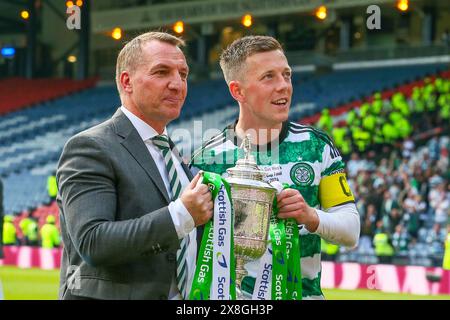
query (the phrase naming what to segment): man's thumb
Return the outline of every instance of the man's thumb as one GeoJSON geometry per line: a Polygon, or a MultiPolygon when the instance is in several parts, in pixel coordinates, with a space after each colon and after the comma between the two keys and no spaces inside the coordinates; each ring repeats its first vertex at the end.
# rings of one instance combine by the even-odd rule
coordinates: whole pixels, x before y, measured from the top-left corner
{"type": "Polygon", "coordinates": [[[194,189],[199,182],[200,179],[203,178],[202,173],[203,175],[203,171],[199,171],[194,178],[193,178],[188,186],[188,188],[192,190],[193,189],[194,189]]]}

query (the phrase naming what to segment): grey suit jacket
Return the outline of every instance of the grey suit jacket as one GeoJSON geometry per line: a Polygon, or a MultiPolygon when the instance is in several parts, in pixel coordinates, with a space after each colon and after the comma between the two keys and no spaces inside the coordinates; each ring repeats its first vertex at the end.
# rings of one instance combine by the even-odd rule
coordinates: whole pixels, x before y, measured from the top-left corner
{"type": "MultiPolygon", "coordinates": [[[[146,146],[129,120],[119,109],[111,119],[99,125],[75,135],[66,144],[58,164],[57,177],[59,191],[57,201],[60,211],[61,227],[64,247],[62,256],[59,299],[93,298],[98,299],[167,299],[170,287],[176,268],[176,253],[180,243],[168,209],[169,199],[161,176],[146,146]]],[[[189,179],[193,178],[186,165],[182,164],[189,179]]]]}

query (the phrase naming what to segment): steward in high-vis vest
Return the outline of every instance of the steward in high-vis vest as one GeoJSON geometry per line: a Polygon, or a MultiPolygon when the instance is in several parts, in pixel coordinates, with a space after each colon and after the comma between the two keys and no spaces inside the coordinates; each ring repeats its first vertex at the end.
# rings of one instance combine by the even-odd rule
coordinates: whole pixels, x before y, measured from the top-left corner
{"type": "Polygon", "coordinates": [[[48,194],[51,199],[55,199],[57,195],[58,189],[57,184],[56,177],[53,173],[53,175],[50,175],[47,180],[47,188],[48,194]]]}
{"type": "Polygon", "coordinates": [[[355,110],[353,109],[352,109],[348,111],[346,119],[347,123],[347,124],[349,127],[355,124],[355,125],[359,125],[359,121],[358,116],[355,110]]]}
{"type": "Polygon", "coordinates": [[[19,226],[22,232],[24,239],[24,243],[22,244],[32,246],[38,245],[38,225],[34,218],[31,217],[30,213],[28,213],[28,215],[20,221],[19,226]]]}
{"type": "Polygon", "coordinates": [[[393,143],[399,137],[398,132],[395,126],[390,122],[385,122],[387,123],[384,123],[381,130],[384,138],[384,142],[388,143],[389,144],[393,143]]]}
{"type": "Polygon", "coordinates": [[[339,245],[334,244],[323,239],[321,239],[321,248],[322,256],[324,260],[335,261],[338,253],[339,251],[339,245]]]}
{"type": "Polygon", "coordinates": [[[325,108],[326,109],[323,109],[320,117],[318,123],[318,128],[319,128],[327,132],[327,133],[331,134],[333,127],[333,121],[331,116],[329,112],[329,109],[325,108]]]}
{"type": "Polygon", "coordinates": [[[55,218],[53,215],[49,215],[46,219],[46,224],[43,225],[40,232],[41,234],[41,244],[42,248],[50,248],[58,247],[60,243],[60,234],[58,229],[55,225],[55,218]]]}
{"type": "Polygon", "coordinates": [[[13,222],[13,216],[9,215],[4,216],[3,229],[3,237],[2,241],[4,246],[12,245],[16,245],[17,243],[17,232],[15,226],[13,222]]]}
{"type": "Polygon", "coordinates": [[[374,95],[374,99],[372,103],[372,106],[371,113],[376,116],[380,114],[383,108],[383,101],[380,93],[378,93],[374,95]]]}
{"type": "Polygon", "coordinates": [[[25,238],[27,242],[27,245],[32,246],[37,246],[38,244],[38,224],[36,220],[32,218],[31,219],[30,223],[28,223],[27,228],[24,234],[25,238]]]}
{"type": "Polygon", "coordinates": [[[360,117],[363,118],[369,114],[370,108],[370,104],[366,102],[362,104],[359,111],[360,111],[360,117]]]}
{"type": "Polygon", "coordinates": [[[445,248],[443,262],[443,269],[446,270],[450,270],[450,225],[448,225],[447,228],[447,235],[445,243],[445,248]]]}
{"type": "Polygon", "coordinates": [[[442,93],[438,99],[439,111],[439,115],[442,120],[444,121],[442,121],[444,124],[447,123],[447,125],[450,118],[450,94],[448,93],[442,93]]]}
{"type": "Polygon", "coordinates": [[[375,234],[373,241],[375,249],[375,253],[379,259],[380,263],[390,263],[394,254],[394,250],[390,243],[389,244],[389,239],[388,235],[384,232],[378,232],[380,233],[375,234]]]}

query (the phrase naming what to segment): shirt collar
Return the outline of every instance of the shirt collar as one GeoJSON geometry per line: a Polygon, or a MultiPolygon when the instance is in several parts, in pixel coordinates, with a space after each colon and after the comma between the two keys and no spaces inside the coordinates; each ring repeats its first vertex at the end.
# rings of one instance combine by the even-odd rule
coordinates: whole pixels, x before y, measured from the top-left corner
{"type": "MultiPolygon", "coordinates": [[[[226,136],[233,142],[233,144],[239,147],[242,143],[242,139],[241,138],[237,136],[236,131],[235,129],[238,121],[236,118],[235,122],[229,125],[224,129],[228,132],[226,132],[226,136]]],[[[278,145],[282,143],[284,141],[288,134],[289,124],[289,120],[282,122],[282,126],[278,139],[278,145]]],[[[259,152],[260,148],[262,150],[271,150],[273,147],[271,142],[266,143],[268,144],[262,145],[251,145],[251,149],[259,152]]]]}
{"type": "MultiPolygon", "coordinates": [[[[156,130],[123,106],[121,106],[120,109],[131,122],[144,142],[160,134],[156,131],[156,130]]],[[[165,126],[163,134],[167,135],[167,129],[165,126]]]]}

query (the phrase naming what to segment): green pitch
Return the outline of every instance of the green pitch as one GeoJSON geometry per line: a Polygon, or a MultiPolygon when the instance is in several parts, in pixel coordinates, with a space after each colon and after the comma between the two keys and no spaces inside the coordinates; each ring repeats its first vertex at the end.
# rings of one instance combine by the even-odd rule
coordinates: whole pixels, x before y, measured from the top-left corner
{"type": "Polygon", "coordinates": [[[32,268],[33,269],[22,269],[15,267],[10,267],[0,266],[0,278],[3,287],[4,299],[9,300],[54,300],[58,298],[59,270],[44,270],[32,268]]]}
{"type": "MultiPolygon", "coordinates": [[[[3,286],[4,298],[8,300],[52,300],[57,299],[59,279],[59,270],[55,270],[49,271],[37,269],[21,269],[14,267],[0,267],[0,278],[3,286]]],[[[426,296],[406,294],[385,293],[374,290],[348,290],[324,289],[323,291],[327,300],[411,300],[415,299],[438,300],[450,300],[450,295],[432,296],[426,296]]]]}

